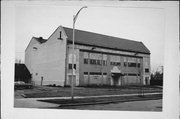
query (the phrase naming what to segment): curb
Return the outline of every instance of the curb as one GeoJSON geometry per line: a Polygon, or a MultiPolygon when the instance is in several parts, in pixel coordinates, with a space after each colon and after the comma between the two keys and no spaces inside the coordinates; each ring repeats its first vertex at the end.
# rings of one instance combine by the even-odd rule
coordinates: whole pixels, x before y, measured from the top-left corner
{"type": "MultiPolygon", "coordinates": [[[[120,98],[109,100],[105,100],[107,99],[94,101],[92,102],[93,101],[85,102],[79,102],[75,103],[71,102],[70,103],[62,104],[59,103],[59,107],[65,107],[76,106],[89,105],[104,104],[114,103],[123,102],[139,101],[154,100],[162,99],[162,95],[156,95],[158,96],[154,95],[151,95],[155,97],[138,97],[132,98],[126,99],[128,98],[124,99],[118,99],[120,98]]],[[[51,102],[46,102],[49,103],[53,103],[51,102]]],[[[38,100],[41,101],[43,100],[38,100]]]]}

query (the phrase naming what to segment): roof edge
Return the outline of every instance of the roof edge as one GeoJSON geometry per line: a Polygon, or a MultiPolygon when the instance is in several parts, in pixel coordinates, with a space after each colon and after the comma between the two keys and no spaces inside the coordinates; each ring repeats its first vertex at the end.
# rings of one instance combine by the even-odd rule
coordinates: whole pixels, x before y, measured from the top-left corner
{"type": "MultiPolygon", "coordinates": [[[[137,51],[127,50],[116,48],[112,48],[106,47],[95,45],[86,44],[75,41],[75,44],[83,45],[95,47],[94,46],[96,47],[108,49],[121,51],[130,52],[134,52],[144,54],[150,55],[151,53],[150,52],[146,53],[147,52],[141,52],[137,51]]],[[[68,40],[68,42],[72,43],[72,41],[68,40]]]]}

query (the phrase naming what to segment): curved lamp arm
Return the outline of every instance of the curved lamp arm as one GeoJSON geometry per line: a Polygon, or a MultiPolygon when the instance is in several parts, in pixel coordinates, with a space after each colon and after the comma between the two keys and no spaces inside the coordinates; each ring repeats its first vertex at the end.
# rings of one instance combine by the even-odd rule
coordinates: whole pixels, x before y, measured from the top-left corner
{"type": "Polygon", "coordinates": [[[75,23],[78,16],[80,12],[83,8],[87,8],[87,6],[83,6],[77,13],[73,18],[73,22],[75,23]]]}

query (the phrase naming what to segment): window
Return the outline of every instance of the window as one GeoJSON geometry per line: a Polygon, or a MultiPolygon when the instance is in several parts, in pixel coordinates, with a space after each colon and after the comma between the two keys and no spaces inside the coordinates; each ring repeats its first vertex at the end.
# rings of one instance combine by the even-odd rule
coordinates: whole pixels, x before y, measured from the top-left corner
{"type": "Polygon", "coordinates": [[[147,68],[145,68],[145,73],[149,73],[149,69],[147,68]]]}
{"type": "Polygon", "coordinates": [[[140,67],[140,63],[138,63],[138,67],[140,67]]]}
{"type": "Polygon", "coordinates": [[[122,64],[119,62],[110,62],[111,65],[120,66],[122,64]]]}
{"type": "Polygon", "coordinates": [[[88,72],[84,72],[84,75],[88,75],[88,72]]]}
{"type": "Polygon", "coordinates": [[[96,64],[96,60],[94,59],[90,59],[90,64],[96,64]]]}
{"type": "Polygon", "coordinates": [[[88,64],[88,59],[84,59],[84,64],[88,64]]]}
{"type": "Polygon", "coordinates": [[[90,72],[90,75],[102,75],[102,73],[100,72],[90,72]]]}
{"type": "Polygon", "coordinates": [[[60,30],[59,38],[58,39],[62,40],[62,32],[60,30]]]}
{"type": "Polygon", "coordinates": [[[107,65],[107,61],[105,60],[103,60],[103,65],[106,66],[107,65]]]}
{"type": "Polygon", "coordinates": [[[122,64],[119,62],[115,63],[119,66],[122,64]]]}
{"type": "MultiPolygon", "coordinates": [[[[69,67],[67,68],[72,69],[72,64],[69,64],[69,67]]],[[[76,64],[74,64],[74,69],[76,69],[76,64]]]]}
{"type": "Polygon", "coordinates": [[[128,67],[136,67],[136,63],[128,63],[128,67]]]}
{"type": "Polygon", "coordinates": [[[103,75],[107,75],[107,73],[103,73],[103,75]]]}
{"type": "Polygon", "coordinates": [[[124,67],[127,67],[127,62],[124,62],[124,67]]]}
{"type": "Polygon", "coordinates": [[[97,65],[101,65],[101,60],[97,60],[97,65]]]}
{"type": "Polygon", "coordinates": [[[138,76],[136,75],[140,76],[139,72],[138,74],[133,73],[129,73],[128,76],[138,76]]]}

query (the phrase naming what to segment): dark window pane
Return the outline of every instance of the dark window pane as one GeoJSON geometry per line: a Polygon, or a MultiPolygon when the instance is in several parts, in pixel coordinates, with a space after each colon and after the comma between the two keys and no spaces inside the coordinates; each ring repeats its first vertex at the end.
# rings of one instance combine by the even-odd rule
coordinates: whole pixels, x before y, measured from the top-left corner
{"type": "Polygon", "coordinates": [[[72,63],[71,65],[70,63],[68,68],[71,69],[72,69],[72,63]]]}
{"type": "Polygon", "coordinates": [[[145,70],[145,73],[149,73],[149,69],[147,67],[145,70]]]}
{"type": "Polygon", "coordinates": [[[138,74],[129,73],[128,76],[138,76],[136,75],[140,76],[139,72],[138,74]]]}
{"type": "Polygon", "coordinates": [[[97,65],[101,65],[101,61],[99,60],[97,60],[97,65]]]}
{"type": "Polygon", "coordinates": [[[103,60],[103,65],[107,65],[107,61],[103,60]]]}
{"type": "Polygon", "coordinates": [[[122,64],[120,62],[116,62],[118,63],[116,64],[120,66],[122,64]]]}
{"type": "Polygon", "coordinates": [[[84,64],[88,64],[88,59],[84,59],[84,64]]]}
{"type": "Polygon", "coordinates": [[[138,63],[138,67],[140,67],[140,63],[138,63]]]}
{"type": "Polygon", "coordinates": [[[124,67],[127,67],[127,62],[124,62],[124,67]]]}
{"type": "Polygon", "coordinates": [[[103,75],[107,75],[107,73],[103,73],[103,75]]]}
{"type": "Polygon", "coordinates": [[[84,72],[85,75],[88,75],[88,72],[84,72]]]}
{"type": "Polygon", "coordinates": [[[128,63],[128,66],[131,67],[136,67],[136,63],[128,63]]]}
{"type": "MultiPolygon", "coordinates": [[[[71,69],[72,69],[72,64],[69,64],[68,68],[71,69]]],[[[76,64],[74,64],[74,69],[76,69],[76,64]]]]}
{"type": "Polygon", "coordinates": [[[91,58],[90,60],[90,64],[93,64],[93,60],[91,58]]]}

